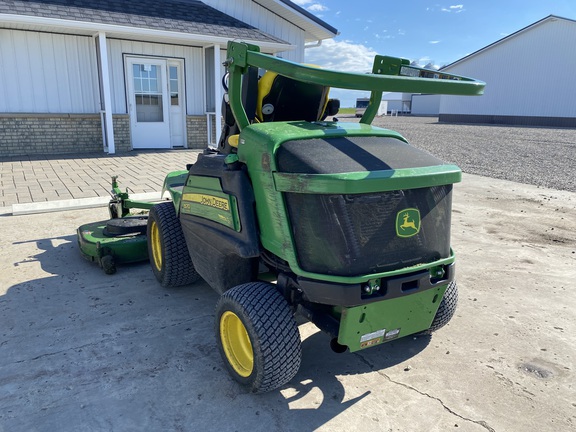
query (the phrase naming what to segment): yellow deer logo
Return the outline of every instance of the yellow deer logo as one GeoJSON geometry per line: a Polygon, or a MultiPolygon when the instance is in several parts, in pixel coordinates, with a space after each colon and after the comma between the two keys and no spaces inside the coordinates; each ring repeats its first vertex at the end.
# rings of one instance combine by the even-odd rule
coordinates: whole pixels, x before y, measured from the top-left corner
{"type": "Polygon", "coordinates": [[[408,208],[401,211],[397,213],[396,224],[396,232],[399,237],[411,237],[417,234],[420,230],[420,226],[421,222],[419,210],[414,208],[408,208]]]}
{"type": "Polygon", "coordinates": [[[400,226],[401,229],[406,230],[407,228],[411,228],[415,230],[417,230],[414,220],[409,221],[409,215],[408,213],[404,213],[403,218],[403,222],[400,226]]]}

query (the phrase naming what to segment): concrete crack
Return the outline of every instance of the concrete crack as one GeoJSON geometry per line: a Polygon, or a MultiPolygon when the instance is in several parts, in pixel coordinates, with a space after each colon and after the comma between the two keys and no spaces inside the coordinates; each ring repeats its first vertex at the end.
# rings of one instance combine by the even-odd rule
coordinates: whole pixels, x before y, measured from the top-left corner
{"type": "Polygon", "coordinates": [[[379,370],[375,370],[374,366],[360,354],[355,353],[358,358],[364,363],[372,370],[376,372],[387,380],[392,383],[413,391],[419,394],[428,398],[436,401],[448,412],[464,421],[476,424],[484,428],[490,432],[496,432],[486,421],[480,420],[476,420],[465,417],[459,414],[446,405],[441,399],[435,396],[429,394],[407,384],[401,382],[395,381],[383,372],[379,370]]]}
{"type": "Polygon", "coordinates": [[[99,342],[94,342],[79,346],[73,347],[58,351],[42,354],[32,358],[28,359],[18,360],[13,363],[15,364],[19,364],[37,360],[46,357],[48,357],[60,354],[66,352],[85,348],[86,347],[99,344],[103,342],[101,341],[97,341],[99,342]]]}

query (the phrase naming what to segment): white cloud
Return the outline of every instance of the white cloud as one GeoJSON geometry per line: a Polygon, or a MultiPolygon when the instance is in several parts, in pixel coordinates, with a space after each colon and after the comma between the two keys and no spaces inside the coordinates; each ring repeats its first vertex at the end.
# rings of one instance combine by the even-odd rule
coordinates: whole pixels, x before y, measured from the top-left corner
{"type": "Polygon", "coordinates": [[[314,0],[293,0],[293,3],[297,4],[299,6],[304,8],[309,11],[314,13],[323,12],[329,10],[328,7],[314,0]]]}
{"type": "Polygon", "coordinates": [[[428,42],[431,44],[437,44],[441,42],[442,41],[437,40],[433,40],[428,42]]]}
{"type": "Polygon", "coordinates": [[[446,7],[442,7],[441,10],[443,12],[448,12],[448,13],[452,12],[459,13],[464,11],[464,5],[460,4],[456,5],[452,5],[447,8],[446,7]]]}
{"type": "Polygon", "coordinates": [[[371,71],[374,57],[378,53],[363,45],[353,43],[349,41],[335,41],[331,38],[322,42],[319,47],[311,48],[305,50],[305,62],[313,64],[329,69],[347,72],[354,72],[363,73],[371,71]]]}
{"type": "Polygon", "coordinates": [[[441,67],[434,60],[427,56],[426,56],[419,58],[412,61],[411,63],[420,67],[424,67],[424,68],[437,70],[441,67]]]}
{"type": "Polygon", "coordinates": [[[311,12],[323,12],[328,10],[329,9],[325,6],[318,3],[316,3],[306,8],[306,9],[310,11],[311,12]]]}
{"type": "MultiPolygon", "coordinates": [[[[319,47],[311,48],[305,50],[305,63],[317,65],[324,68],[337,71],[363,73],[371,72],[373,64],[374,57],[377,53],[365,45],[353,43],[349,41],[335,41],[331,39],[323,41],[319,47]]],[[[358,91],[332,88],[330,91],[330,97],[339,99],[342,107],[354,107],[356,98],[369,96],[369,92],[365,91],[358,91]]]]}

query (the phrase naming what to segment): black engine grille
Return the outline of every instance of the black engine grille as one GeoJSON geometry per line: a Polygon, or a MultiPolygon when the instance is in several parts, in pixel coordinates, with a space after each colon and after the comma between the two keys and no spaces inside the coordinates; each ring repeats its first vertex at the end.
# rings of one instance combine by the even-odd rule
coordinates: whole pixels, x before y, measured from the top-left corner
{"type": "MultiPolygon", "coordinates": [[[[450,218],[452,185],[353,195],[333,195],[290,193],[285,194],[299,265],[304,271],[343,276],[363,275],[394,270],[422,263],[427,263],[450,256],[450,218]],[[399,212],[410,208],[419,209],[421,221],[420,231],[412,237],[399,237],[396,232],[396,221],[399,212]]],[[[356,172],[371,172],[436,166],[445,164],[441,160],[394,137],[376,136],[341,136],[322,139],[296,140],[284,142],[277,152],[278,171],[290,173],[317,174],[356,172]]]]}
{"type": "Polygon", "coordinates": [[[310,272],[342,276],[353,276],[390,271],[422,263],[427,263],[450,256],[451,191],[452,185],[436,187],[353,195],[322,195],[285,193],[300,268],[310,272]],[[396,232],[396,221],[398,213],[409,208],[419,209],[421,220],[420,231],[412,237],[399,237],[396,232]]]}

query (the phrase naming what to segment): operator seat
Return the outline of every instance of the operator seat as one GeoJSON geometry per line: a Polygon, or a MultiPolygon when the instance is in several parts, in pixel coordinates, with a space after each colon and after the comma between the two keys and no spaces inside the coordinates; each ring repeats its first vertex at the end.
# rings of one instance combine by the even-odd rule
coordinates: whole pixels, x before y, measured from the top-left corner
{"type": "Polygon", "coordinates": [[[302,82],[283,76],[267,70],[258,82],[258,95],[256,103],[256,117],[260,122],[283,121],[296,121],[300,120],[311,122],[325,119],[329,115],[335,115],[339,107],[339,101],[334,99],[328,100],[329,87],[320,85],[302,82]]]}
{"type": "MultiPolygon", "coordinates": [[[[328,116],[333,116],[338,113],[340,103],[338,99],[328,99],[329,87],[315,84],[306,83],[282,76],[274,72],[268,71],[258,80],[257,75],[258,68],[250,67],[247,74],[243,76],[242,93],[242,100],[249,122],[298,121],[306,121],[310,122],[323,120],[328,116]]],[[[222,107],[223,127],[217,150],[220,154],[229,154],[236,151],[240,131],[233,115],[227,99],[223,98],[222,107]]],[[[223,78],[223,83],[226,93],[228,89],[223,78]]]]}

